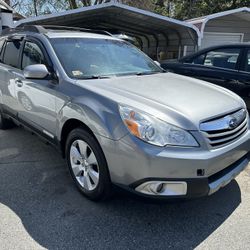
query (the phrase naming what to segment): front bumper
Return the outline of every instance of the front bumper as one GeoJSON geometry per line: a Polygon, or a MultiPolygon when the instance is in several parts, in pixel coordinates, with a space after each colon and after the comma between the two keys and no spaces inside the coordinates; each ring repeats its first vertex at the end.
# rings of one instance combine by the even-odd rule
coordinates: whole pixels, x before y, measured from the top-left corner
{"type": "Polygon", "coordinates": [[[134,183],[127,188],[130,191],[145,196],[153,196],[142,192],[137,192],[138,187],[143,186],[144,183],[151,183],[155,181],[159,182],[174,183],[187,183],[187,191],[185,195],[174,195],[174,193],[168,192],[168,195],[163,195],[161,190],[158,195],[156,194],[152,195],[155,197],[161,198],[165,197],[170,198],[195,198],[204,196],[211,195],[217,191],[221,188],[226,186],[228,184],[247,167],[250,160],[250,152],[236,162],[219,172],[207,178],[182,179],[152,178],[148,178],[134,183]]]}
{"type": "Polygon", "coordinates": [[[174,193],[165,196],[169,198],[186,198],[199,197],[213,194],[216,191],[227,184],[246,168],[250,159],[249,150],[250,152],[250,133],[248,130],[241,138],[227,146],[217,149],[211,150],[200,148],[189,148],[169,147],[163,148],[150,145],[134,137],[129,135],[118,141],[113,141],[106,138],[100,137],[98,139],[102,147],[108,163],[111,178],[112,182],[130,191],[144,196],[157,197],[164,197],[160,194],[149,195],[142,192],[138,192],[138,188],[141,184],[154,181],[187,183],[187,187],[185,195],[179,195],[175,196],[174,193]]]}

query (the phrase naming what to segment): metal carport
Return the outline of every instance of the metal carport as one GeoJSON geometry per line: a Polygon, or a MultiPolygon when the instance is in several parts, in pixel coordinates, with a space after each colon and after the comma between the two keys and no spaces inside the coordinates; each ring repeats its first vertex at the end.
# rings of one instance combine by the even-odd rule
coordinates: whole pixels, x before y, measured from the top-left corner
{"type": "Polygon", "coordinates": [[[200,48],[203,48],[216,45],[229,43],[248,42],[250,41],[250,31],[249,27],[250,23],[250,7],[241,7],[243,8],[234,9],[212,14],[207,16],[200,17],[189,20],[186,21],[196,26],[200,30],[201,46],[200,48]]]}
{"type": "Polygon", "coordinates": [[[199,42],[199,32],[197,28],[191,24],[163,16],[147,11],[114,2],[82,8],[70,10],[64,12],[29,18],[21,20],[15,23],[15,27],[25,23],[27,24],[58,25],[71,26],[104,29],[113,32],[120,32],[135,37],[141,46],[141,49],[154,59],[161,59],[158,57],[172,58],[176,58],[188,53],[195,51],[199,42]]]}

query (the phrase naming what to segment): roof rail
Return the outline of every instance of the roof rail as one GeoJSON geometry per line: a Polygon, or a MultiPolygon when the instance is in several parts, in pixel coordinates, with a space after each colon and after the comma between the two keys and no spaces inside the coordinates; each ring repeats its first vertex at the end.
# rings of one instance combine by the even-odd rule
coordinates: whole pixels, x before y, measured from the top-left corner
{"type": "Polygon", "coordinates": [[[49,25],[42,25],[42,27],[46,29],[57,30],[69,30],[85,32],[94,33],[102,34],[112,36],[112,34],[107,31],[103,30],[87,28],[75,27],[65,26],[49,25]]]}
{"type": "Polygon", "coordinates": [[[2,31],[2,35],[5,35],[18,32],[26,31],[38,33],[45,34],[49,31],[47,30],[61,30],[76,31],[93,33],[102,34],[112,36],[112,34],[107,31],[103,30],[94,29],[75,27],[62,26],[46,25],[21,25],[14,28],[9,28],[5,29],[2,31]]]}

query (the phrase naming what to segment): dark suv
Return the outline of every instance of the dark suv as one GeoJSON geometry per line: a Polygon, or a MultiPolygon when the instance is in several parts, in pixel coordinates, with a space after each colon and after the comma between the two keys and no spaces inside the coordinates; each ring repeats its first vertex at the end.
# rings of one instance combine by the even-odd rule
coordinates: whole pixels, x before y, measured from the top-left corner
{"type": "Polygon", "coordinates": [[[172,71],[172,72],[192,77],[207,81],[229,89],[241,96],[247,104],[248,109],[250,109],[250,43],[243,43],[239,44],[235,44],[219,46],[207,48],[196,53],[188,56],[184,57],[178,61],[174,62],[164,62],[161,66],[165,69],[172,71]]]}

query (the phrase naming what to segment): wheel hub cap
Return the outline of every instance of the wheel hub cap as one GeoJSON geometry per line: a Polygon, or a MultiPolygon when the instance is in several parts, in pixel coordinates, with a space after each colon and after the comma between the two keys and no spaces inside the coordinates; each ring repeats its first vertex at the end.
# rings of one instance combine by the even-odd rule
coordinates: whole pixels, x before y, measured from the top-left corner
{"type": "Polygon", "coordinates": [[[97,160],[95,155],[93,151],[89,145],[85,142],[82,140],[77,140],[72,143],[70,151],[70,159],[72,171],[76,179],[81,186],[85,189],[89,191],[90,191],[94,190],[97,186],[99,182],[99,168],[97,160]]]}

